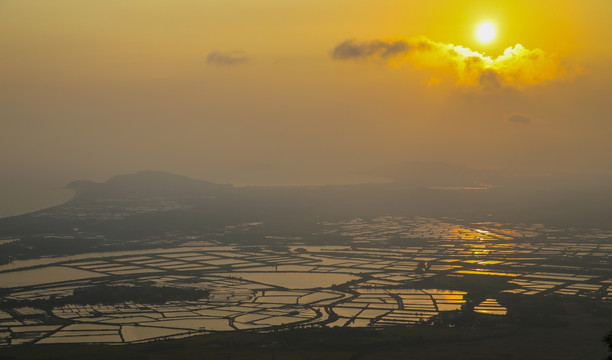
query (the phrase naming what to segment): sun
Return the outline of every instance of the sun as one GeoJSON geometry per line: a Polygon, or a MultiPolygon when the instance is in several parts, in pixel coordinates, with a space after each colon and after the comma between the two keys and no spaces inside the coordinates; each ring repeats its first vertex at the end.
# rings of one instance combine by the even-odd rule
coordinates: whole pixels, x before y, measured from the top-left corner
{"type": "Polygon", "coordinates": [[[496,37],[497,31],[495,24],[491,22],[480,22],[476,27],[475,34],[476,38],[480,43],[484,44],[488,44],[492,42],[496,37]]]}

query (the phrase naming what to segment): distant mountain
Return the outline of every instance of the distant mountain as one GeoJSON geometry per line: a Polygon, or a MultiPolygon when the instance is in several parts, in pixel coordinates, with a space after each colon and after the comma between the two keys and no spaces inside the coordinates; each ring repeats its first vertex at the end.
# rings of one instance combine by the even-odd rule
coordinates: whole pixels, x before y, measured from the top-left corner
{"type": "Polygon", "coordinates": [[[394,183],[338,186],[306,187],[237,187],[197,180],[182,176],[156,171],[147,171],[114,177],[103,183],[76,180],[67,186],[77,192],[73,199],[61,205],[28,214],[0,219],[0,236],[15,236],[72,233],[73,229],[123,239],[156,236],[174,232],[216,232],[245,223],[263,223],[260,232],[268,234],[287,234],[308,236],[323,222],[344,219],[375,217],[385,215],[462,218],[468,221],[490,221],[540,223],[565,226],[612,228],[612,181],[606,177],[552,176],[527,176],[481,171],[453,165],[419,163],[399,166],[394,183]]]}
{"type": "Polygon", "coordinates": [[[213,195],[233,190],[233,186],[217,184],[205,181],[197,180],[182,176],[159,171],[142,171],[133,174],[119,175],[111,178],[103,183],[98,183],[90,181],[79,180],[69,183],[67,188],[76,191],[76,199],[87,199],[109,197],[135,197],[142,198],[165,197],[181,197],[213,195]]]}

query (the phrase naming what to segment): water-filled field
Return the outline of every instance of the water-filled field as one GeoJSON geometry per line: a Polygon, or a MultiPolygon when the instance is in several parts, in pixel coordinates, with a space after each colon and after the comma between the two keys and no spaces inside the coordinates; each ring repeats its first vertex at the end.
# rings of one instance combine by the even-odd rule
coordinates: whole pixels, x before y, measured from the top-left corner
{"type": "Polygon", "coordinates": [[[612,302],[612,234],[597,230],[554,229],[536,225],[514,225],[491,223],[466,224],[445,220],[384,217],[323,224],[325,234],[346,236],[353,241],[345,246],[307,246],[305,239],[285,247],[203,244],[173,248],[76,255],[14,263],[3,267],[0,276],[4,304],[0,314],[0,344],[7,345],[30,343],[132,343],[212,332],[245,330],[256,331],[318,326],[333,327],[375,327],[432,323],[470,311],[493,318],[506,316],[513,310],[504,299],[513,296],[585,297],[604,302],[612,302]],[[114,286],[142,286],[208,290],[207,295],[197,299],[175,300],[154,304],[130,301],[118,303],[66,303],[61,301],[80,289],[101,285],[114,286]]]}

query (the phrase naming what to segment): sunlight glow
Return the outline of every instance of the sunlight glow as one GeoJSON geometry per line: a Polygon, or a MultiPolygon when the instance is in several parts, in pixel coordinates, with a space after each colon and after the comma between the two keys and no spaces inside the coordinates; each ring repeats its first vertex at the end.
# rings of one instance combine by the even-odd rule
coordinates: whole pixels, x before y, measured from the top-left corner
{"type": "MultiPolygon", "coordinates": [[[[409,62],[418,67],[443,70],[431,77],[436,79],[439,73],[449,73],[454,75],[457,85],[482,89],[487,88],[512,87],[521,88],[554,79],[563,78],[571,75],[556,54],[546,52],[538,48],[528,49],[517,43],[513,46],[508,47],[500,54],[496,56],[491,56],[464,46],[434,41],[423,36],[396,40],[378,39],[367,41],[347,40],[339,44],[332,52],[332,57],[337,60],[351,60],[377,58],[398,65],[404,62],[409,62]]],[[[476,232],[473,237],[485,235],[476,232]]],[[[435,80],[429,83],[436,84],[435,80]]]]}
{"type": "Polygon", "coordinates": [[[478,41],[483,44],[487,44],[491,42],[495,39],[497,32],[495,24],[491,22],[483,22],[478,24],[476,28],[475,34],[478,41]]]}

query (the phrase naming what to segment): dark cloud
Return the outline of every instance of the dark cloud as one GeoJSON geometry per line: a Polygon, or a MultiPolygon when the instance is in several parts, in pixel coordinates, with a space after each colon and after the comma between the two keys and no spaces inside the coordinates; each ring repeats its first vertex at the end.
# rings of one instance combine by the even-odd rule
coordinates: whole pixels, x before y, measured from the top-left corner
{"type": "Polygon", "coordinates": [[[245,52],[240,51],[228,52],[223,52],[215,51],[209,53],[207,57],[207,63],[214,65],[234,65],[244,63],[250,60],[245,52]]]}
{"type": "Polygon", "coordinates": [[[506,119],[508,122],[518,124],[531,124],[533,120],[529,117],[525,115],[521,114],[513,114],[506,119]]]}
{"type": "Polygon", "coordinates": [[[353,40],[346,40],[334,48],[332,52],[332,57],[339,60],[363,58],[363,57],[378,56],[384,59],[409,52],[413,46],[404,41],[395,41],[389,42],[380,40],[366,41],[360,42],[353,40]]]}

